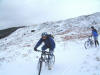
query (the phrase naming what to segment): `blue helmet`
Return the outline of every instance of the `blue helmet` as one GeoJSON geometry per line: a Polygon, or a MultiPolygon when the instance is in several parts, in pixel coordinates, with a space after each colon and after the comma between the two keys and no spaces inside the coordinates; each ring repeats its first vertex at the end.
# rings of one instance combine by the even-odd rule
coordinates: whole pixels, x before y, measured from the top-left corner
{"type": "Polygon", "coordinates": [[[44,37],[42,36],[47,36],[48,35],[47,32],[43,32],[41,36],[44,37]]]}

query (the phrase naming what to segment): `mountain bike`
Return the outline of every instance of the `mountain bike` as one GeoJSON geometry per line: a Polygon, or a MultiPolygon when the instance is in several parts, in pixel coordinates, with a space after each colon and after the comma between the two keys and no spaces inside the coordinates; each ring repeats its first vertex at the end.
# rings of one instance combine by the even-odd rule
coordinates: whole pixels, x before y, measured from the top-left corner
{"type": "Polygon", "coordinates": [[[85,49],[86,49],[90,48],[94,46],[94,40],[93,42],[92,37],[88,37],[87,41],[85,41],[84,45],[85,49]]]}
{"type": "Polygon", "coordinates": [[[47,66],[48,66],[48,68],[52,65],[54,65],[55,61],[55,57],[53,53],[51,56],[51,53],[46,51],[42,52],[44,51],[38,50],[36,51],[41,52],[41,57],[39,58],[38,65],[38,75],[42,74],[41,73],[42,67],[44,62],[47,66]]]}

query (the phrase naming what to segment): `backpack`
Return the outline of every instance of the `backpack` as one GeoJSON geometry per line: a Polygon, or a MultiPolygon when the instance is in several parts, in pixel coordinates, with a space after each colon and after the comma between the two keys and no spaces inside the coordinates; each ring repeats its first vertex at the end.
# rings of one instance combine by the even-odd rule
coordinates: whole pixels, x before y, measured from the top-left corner
{"type": "Polygon", "coordinates": [[[54,39],[54,36],[52,34],[48,34],[48,37],[50,37],[54,39]]]}

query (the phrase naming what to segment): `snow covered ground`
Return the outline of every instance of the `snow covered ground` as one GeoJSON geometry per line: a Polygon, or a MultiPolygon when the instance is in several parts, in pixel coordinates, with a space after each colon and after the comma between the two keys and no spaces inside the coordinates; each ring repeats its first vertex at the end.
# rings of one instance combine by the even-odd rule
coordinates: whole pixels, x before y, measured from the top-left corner
{"type": "MultiPolygon", "coordinates": [[[[40,37],[40,35],[33,37],[37,34],[31,35],[33,34],[28,31],[31,31],[27,28],[23,28],[18,30],[8,37],[4,39],[0,40],[0,48],[1,46],[0,53],[0,75],[37,75],[37,63],[40,56],[40,53],[36,52],[32,49],[34,49],[35,42],[36,43],[40,37]],[[26,34],[26,35],[24,34],[25,32],[26,34]]],[[[80,40],[61,41],[57,41],[57,38],[56,41],[56,48],[54,53],[56,57],[56,61],[54,66],[52,70],[50,71],[45,68],[45,66],[43,66],[42,73],[41,75],[100,75],[100,46],[96,48],[87,49],[87,51],[84,47],[84,43],[86,39],[80,40]]],[[[99,43],[100,41],[100,36],[99,38],[99,43]]],[[[39,34],[39,33],[40,32],[36,33],[39,34]]]]}
{"type": "MultiPolygon", "coordinates": [[[[65,21],[60,21],[55,23],[53,22],[44,23],[37,26],[30,26],[18,29],[14,33],[9,36],[5,38],[0,40],[0,75],[37,75],[37,63],[40,56],[40,53],[34,51],[34,47],[36,43],[40,38],[41,37],[41,33],[46,31],[47,32],[54,34],[56,45],[55,52],[54,52],[56,59],[55,65],[54,65],[53,69],[49,71],[44,65],[42,71],[41,75],[100,75],[100,46],[96,48],[94,47],[86,50],[84,47],[84,42],[88,39],[84,38],[81,39],[77,38],[67,40],[62,38],[63,37],[73,35],[82,34],[86,33],[90,33],[90,31],[88,31],[89,26],[90,27],[89,23],[93,22],[94,24],[94,17],[96,17],[96,15],[93,16],[93,19],[91,19],[91,16],[87,17],[83,17],[75,19],[73,19],[65,21]],[[31,30],[35,30],[35,32],[31,32],[31,30]],[[89,19],[89,22],[87,20],[85,19],[89,19]],[[86,29],[87,26],[87,30],[83,30],[86,29]],[[78,27],[79,29],[79,30],[77,29],[78,27]],[[81,28],[83,29],[80,29],[81,28]]],[[[100,19],[96,19],[96,23],[94,26],[99,29],[100,28],[99,21],[100,19]]],[[[100,41],[100,35],[99,37],[99,43],[100,41]]],[[[99,18],[100,16],[99,17],[96,18],[99,18]]]]}

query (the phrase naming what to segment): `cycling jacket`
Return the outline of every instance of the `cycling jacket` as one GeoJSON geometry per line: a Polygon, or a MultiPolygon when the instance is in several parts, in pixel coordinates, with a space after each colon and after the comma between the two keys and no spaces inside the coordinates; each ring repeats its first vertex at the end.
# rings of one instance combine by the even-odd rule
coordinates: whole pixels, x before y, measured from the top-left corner
{"type": "Polygon", "coordinates": [[[46,39],[45,40],[41,38],[38,42],[35,47],[36,48],[41,45],[41,44],[43,41],[45,45],[52,50],[54,50],[55,46],[55,42],[54,42],[53,38],[49,37],[46,39]]]}
{"type": "Polygon", "coordinates": [[[92,35],[95,37],[99,36],[98,35],[97,30],[95,29],[93,30],[92,31],[92,35]]]}

